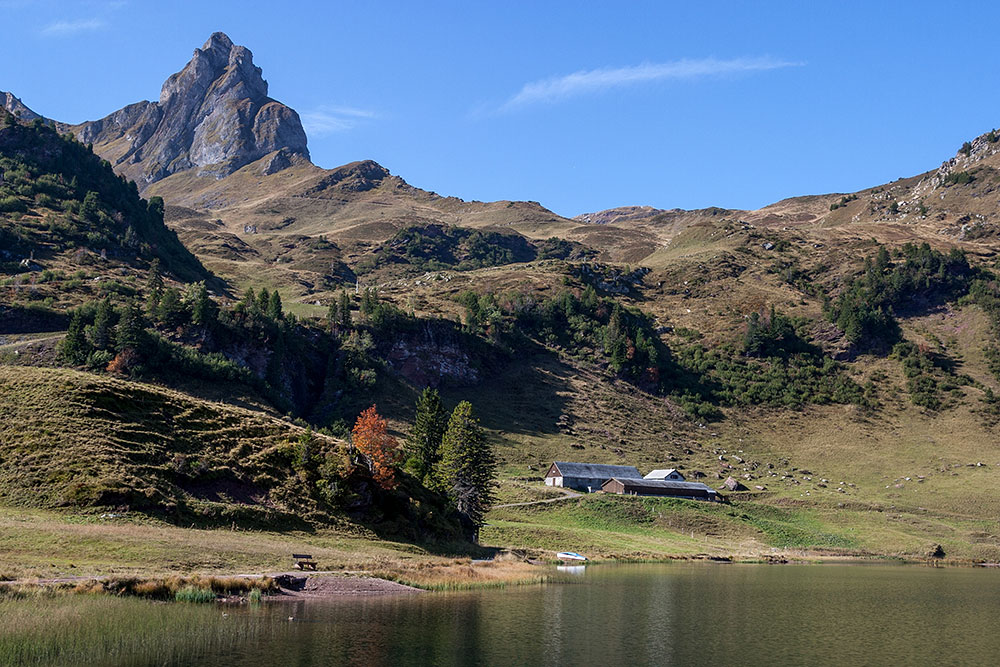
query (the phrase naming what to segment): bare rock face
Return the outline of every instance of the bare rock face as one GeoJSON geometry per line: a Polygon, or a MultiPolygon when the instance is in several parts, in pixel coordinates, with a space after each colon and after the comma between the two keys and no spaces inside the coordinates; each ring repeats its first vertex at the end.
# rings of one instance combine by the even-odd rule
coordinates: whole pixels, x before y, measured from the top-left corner
{"type": "Polygon", "coordinates": [[[41,117],[41,116],[30,109],[18,98],[9,92],[0,91],[0,106],[23,121],[29,122],[41,117]]]}
{"type": "Polygon", "coordinates": [[[140,102],[126,107],[100,120],[77,125],[72,129],[81,142],[94,144],[94,150],[110,161],[118,172],[137,182],[142,187],[180,171],[195,170],[197,174],[221,178],[278,150],[281,157],[273,156],[267,168],[272,172],[309,158],[306,137],[297,112],[268,97],[268,86],[247,48],[235,45],[224,33],[214,33],[181,71],[170,76],[163,85],[158,102],[140,102]]]}

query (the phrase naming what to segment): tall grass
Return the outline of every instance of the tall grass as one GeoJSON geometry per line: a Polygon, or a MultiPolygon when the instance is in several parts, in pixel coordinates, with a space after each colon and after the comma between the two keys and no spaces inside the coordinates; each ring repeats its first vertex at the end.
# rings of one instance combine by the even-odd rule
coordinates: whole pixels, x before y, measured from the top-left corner
{"type": "Polygon", "coordinates": [[[82,582],[75,587],[76,593],[107,593],[123,596],[131,596],[161,600],[171,600],[191,602],[213,601],[217,595],[241,595],[255,592],[259,595],[263,593],[270,593],[276,591],[276,583],[269,577],[250,578],[246,577],[207,576],[197,575],[190,577],[175,576],[164,578],[141,579],[137,578],[112,578],[82,582]]]}
{"type": "Polygon", "coordinates": [[[225,652],[255,641],[272,626],[259,623],[253,616],[232,614],[227,617],[214,606],[190,605],[165,605],[142,600],[95,595],[43,597],[19,600],[0,600],[0,665],[35,665],[46,664],[75,665],[192,664],[200,654],[225,652]]]}
{"type": "Polygon", "coordinates": [[[190,585],[183,587],[176,591],[174,597],[177,602],[202,603],[217,601],[216,594],[211,590],[190,585]]]}

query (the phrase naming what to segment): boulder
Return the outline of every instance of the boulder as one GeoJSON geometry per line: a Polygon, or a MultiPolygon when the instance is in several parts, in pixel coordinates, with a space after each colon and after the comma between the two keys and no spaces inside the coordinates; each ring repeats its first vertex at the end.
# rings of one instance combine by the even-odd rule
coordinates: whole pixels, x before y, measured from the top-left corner
{"type": "Polygon", "coordinates": [[[730,475],[723,483],[723,487],[731,492],[748,490],[746,486],[730,475]]]}

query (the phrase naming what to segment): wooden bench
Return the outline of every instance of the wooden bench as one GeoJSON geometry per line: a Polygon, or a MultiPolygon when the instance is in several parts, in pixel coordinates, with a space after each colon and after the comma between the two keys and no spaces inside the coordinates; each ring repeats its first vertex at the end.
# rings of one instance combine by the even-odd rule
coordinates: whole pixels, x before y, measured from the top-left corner
{"type": "Polygon", "coordinates": [[[303,570],[307,569],[315,571],[317,569],[317,565],[312,555],[304,554],[292,554],[292,558],[296,560],[295,567],[296,569],[303,570]]]}

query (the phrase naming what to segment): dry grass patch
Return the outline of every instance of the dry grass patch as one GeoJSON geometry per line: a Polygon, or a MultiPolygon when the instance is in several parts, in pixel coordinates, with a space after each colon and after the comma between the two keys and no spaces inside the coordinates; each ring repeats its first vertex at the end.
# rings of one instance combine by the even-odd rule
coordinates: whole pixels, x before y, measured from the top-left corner
{"type": "Polygon", "coordinates": [[[509,558],[499,557],[490,561],[474,561],[470,559],[455,559],[449,562],[422,562],[374,572],[376,576],[418,588],[440,591],[498,587],[544,583],[552,577],[540,566],[509,558]]]}

